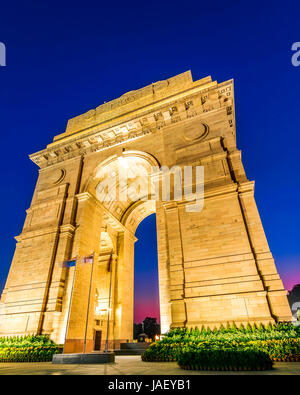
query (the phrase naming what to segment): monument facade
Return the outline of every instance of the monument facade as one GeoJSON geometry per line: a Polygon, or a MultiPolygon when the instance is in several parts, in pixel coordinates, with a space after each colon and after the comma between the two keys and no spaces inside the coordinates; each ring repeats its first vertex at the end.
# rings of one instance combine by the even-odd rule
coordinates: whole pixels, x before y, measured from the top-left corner
{"type": "Polygon", "coordinates": [[[254,197],[254,182],[247,179],[242,163],[241,152],[237,149],[233,81],[218,83],[209,77],[193,81],[190,71],[129,93],[69,120],[65,132],[56,136],[46,148],[29,157],[39,168],[39,176],[22,232],[16,239],[16,249],[0,305],[0,334],[5,335],[47,333],[58,343],[65,343],[65,352],[78,352],[119,347],[120,342],[131,341],[133,334],[133,296],[135,231],[140,222],[150,214],[156,213],[157,227],[160,306],[162,333],[173,327],[217,327],[231,323],[265,323],[292,319],[285,289],[277,271],[267,242],[254,197]],[[193,203],[187,200],[139,199],[134,200],[102,199],[98,184],[117,172],[120,167],[130,169],[141,168],[160,184],[161,171],[151,175],[151,168],[204,167],[204,203],[200,211],[190,211],[186,208],[193,203]]]}

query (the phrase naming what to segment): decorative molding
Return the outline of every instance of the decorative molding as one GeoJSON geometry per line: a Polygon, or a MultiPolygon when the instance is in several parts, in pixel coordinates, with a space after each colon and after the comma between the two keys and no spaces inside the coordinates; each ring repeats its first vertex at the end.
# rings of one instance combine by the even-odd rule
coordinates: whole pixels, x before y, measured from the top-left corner
{"type": "MultiPolygon", "coordinates": [[[[76,132],[52,143],[46,149],[30,155],[30,159],[40,167],[43,168],[65,161],[72,158],[108,149],[162,130],[166,127],[176,124],[193,117],[213,111],[221,111],[226,110],[229,125],[233,126],[234,116],[232,109],[233,105],[233,83],[231,79],[225,83],[214,85],[208,88],[197,87],[194,93],[189,90],[183,95],[176,99],[171,97],[167,100],[163,100],[163,104],[155,103],[155,110],[149,110],[139,116],[131,119],[128,116],[125,122],[116,121],[115,125],[108,127],[104,125],[95,126],[91,126],[83,133],[76,132]]],[[[207,124],[204,133],[197,137],[196,141],[204,139],[208,132],[207,124]]]]}

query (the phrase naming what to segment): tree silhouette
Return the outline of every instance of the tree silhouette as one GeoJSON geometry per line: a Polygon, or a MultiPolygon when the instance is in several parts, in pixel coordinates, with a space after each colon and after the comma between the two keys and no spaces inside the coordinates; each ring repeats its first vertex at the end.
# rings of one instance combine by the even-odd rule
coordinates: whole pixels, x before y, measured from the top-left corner
{"type": "MultiPolygon", "coordinates": [[[[160,324],[157,323],[156,318],[148,317],[146,317],[143,322],[144,324],[144,332],[148,337],[149,338],[154,339],[155,335],[159,335],[160,333],[160,324]]],[[[134,338],[137,339],[140,334],[143,333],[142,323],[136,324],[135,322],[134,327],[134,338]]]]}

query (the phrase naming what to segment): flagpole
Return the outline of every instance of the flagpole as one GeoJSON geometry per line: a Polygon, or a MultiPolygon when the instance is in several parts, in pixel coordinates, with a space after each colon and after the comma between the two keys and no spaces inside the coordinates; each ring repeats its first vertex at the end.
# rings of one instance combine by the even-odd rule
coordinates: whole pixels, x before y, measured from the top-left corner
{"type": "Polygon", "coordinates": [[[108,352],[108,346],[109,328],[110,312],[111,296],[112,278],[112,272],[113,268],[112,261],[112,254],[111,252],[110,259],[110,266],[109,264],[110,270],[110,285],[109,292],[108,309],[107,326],[107,333],[105,347],[105,352],[108,352]]]}
{"type": "Polygon", "coordinates": [[[68,332],[69,326],[69,322],[70,316],[71,306],[73,299],[73,294],[75,279],[76,272],[77,266],[77,258],[79,257],[76,257],[75,260],[75,265],[73,278],[72,283],[71,293],[70,297],[70,301],[68,309],[67,322],[65,336],[64,344],[63,349],[63,354],[65,351],[65,346],[68,332]]]}
{"type": "Polygon", "coordinates": [[[85,331],[84,344],[83,353],[85,353],[86,347],[86,341],[88,325],[89,310],[90,304],[90,297],[91,293],[92,279],[94,263],[94,253],[91,255],[93,256],[92,263],[91,273],[90,280],[89,290],[88,303],[87,311],[86,324],[85,331]]]}

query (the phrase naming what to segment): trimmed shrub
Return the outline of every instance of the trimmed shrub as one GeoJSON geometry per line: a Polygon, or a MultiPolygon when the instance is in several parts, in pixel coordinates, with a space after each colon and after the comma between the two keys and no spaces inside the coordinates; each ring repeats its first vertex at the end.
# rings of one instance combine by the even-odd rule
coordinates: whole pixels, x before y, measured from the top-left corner
{"type": "Polygon", "coordinates": [[[221,327],[219,331],[202,328],[201,329],[195,328],[190,329],[184,328],[176,328],[167,333],[162,340],[152,344],[142,355],[142,361],[157,362],[176,361],[182,353],[188,352],[195,352],[212,350],[233,350],[242,351],[250,348],[255,351],[267,353],[269,357],[274,361],[300,361],[300,328],[294,326],[290,323],[281,323],[276,325],[269,324],[265,327],[262,325],[242,326],[238,328],[234,325],[227,325],[226,328],[221,327]]]}
{"type": "Polygon", "coordinates": [[[38,346],[46,346],[55,345],[55,343],[50,339],[49,335],[27,335],[25,336],[1,337],[0,338],[0,348],[17,347],[38,346]]]}
{"type": "Polygon", "coordinates": [[[0,348],[0,362],[43,362],[52,361],[53,354],[62,353],[62,347],[58,346],[39,346],[35,347],[18,347],[0,348]]]}
{"type": "Polygon", "coordinates": [[[151,344],[149,348],[143,353],[141,357],[143,361],[148,362],[172,362],[177,360],[178,348],[178,344],[161,344],[158,342],[151,344]]]}
{"type": "Polygon", "coordinates": [[[271,340],[261,341],[252,341],[248,343],[249,346],[253,346],[258,349],[265,351],[269,354],[271,359],[276,362],[300,362],[300,338],[292,339],[271,340]]]}
{"type": "Polygon", "coordinates": [[[219,331],[212,331],[209,329],[201,328],[203,329],[193,328],[189,329],[185,328],[179,328],[171,329],[164,337],[161,341],[163,343],[188,343],[196,341],[198,342],[202,341],[211,340],[225,341],[228,342],[232,341],[247,342],[257,340],[268,340],[279,339],[300,338],[300,326],[296,327],[290,323],[280,323],[275,325],[269,324],[264,327],[262,324],[244,327],[237,328],[233,323],[232,327],[228,324],[226,328],[221,327],[219,331]]]}
{"type": "Polygon", "coordinates": [[[268,354],[262,351],[246,348],[244,349],[213,349],[194,351],[187,351],[179,353],[178,358],[178,364],[181,368],[189,370],[233,370],[237,371],[242,370],[263,370],[272,369],[273,363],[268,354]]]}
{"type": "Polygon", "coordinates": [[[63,347],[54,343],[48,335],[34,336],[24,336],[4,337],[0,338],[0,362],[43,362],[52,361],[53,354],[62,353],[63,347]]]}

